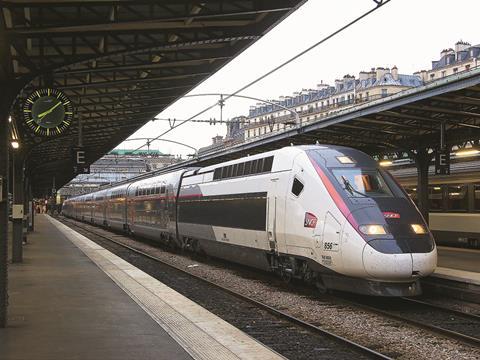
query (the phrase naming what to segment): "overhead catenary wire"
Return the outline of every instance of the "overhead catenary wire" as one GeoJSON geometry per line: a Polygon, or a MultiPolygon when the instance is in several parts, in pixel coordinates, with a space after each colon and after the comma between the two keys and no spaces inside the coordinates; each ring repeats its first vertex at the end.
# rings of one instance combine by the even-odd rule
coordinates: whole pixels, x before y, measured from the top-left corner
{"type": "MultiPolygon", "coordinates": [[[[335,36],[379,9],[392,0],[372,0],[376,3],[375,7],[365,12],[359,16],[333,32],[328,35],[309,47],[262,75],[258,77],[222,99],[223,102],[245,90],[269,76],[306,54],[335,36]]],[[[217,102],[207,107],[183,121],[175,124],[165,131],[156,137],[151,139],[152,141],[156,140],[186,123],[191,121],[197,117],[214,108],[219,104],[218,100],[217,102]]],[[[134,150],[135,151],[139,150],[145,146],[147,146],[147,142],[134,150]]]]}

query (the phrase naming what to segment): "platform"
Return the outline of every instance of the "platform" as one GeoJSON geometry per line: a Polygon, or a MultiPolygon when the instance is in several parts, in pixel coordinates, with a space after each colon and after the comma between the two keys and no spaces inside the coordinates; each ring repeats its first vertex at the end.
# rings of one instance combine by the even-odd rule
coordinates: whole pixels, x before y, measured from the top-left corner
{"type": "Polygon", "coordinates": [[[36,219],[36,231],[30,234],[28,244],[25,248],[24,263],[11,265],[9,269],[9,293],[10,299],[8,328],[0,330],[0,359],[39,359],[43,360],[70,359],[276,359],[281,357],[239,330],[88,239],[46,215],[38,215],[36,219]]]}
{"type": "Polygon", "coordinates": [[[448,247],[438,246],[438,266],[435,271],[434,276],[454,281],[464,282],[471,284],[480,285],[480,250],[448,247]]]}

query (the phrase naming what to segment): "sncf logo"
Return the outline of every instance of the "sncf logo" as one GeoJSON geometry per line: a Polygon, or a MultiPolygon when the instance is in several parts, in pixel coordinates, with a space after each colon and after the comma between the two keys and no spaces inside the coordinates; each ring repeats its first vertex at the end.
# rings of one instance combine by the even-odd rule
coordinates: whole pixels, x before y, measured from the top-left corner
{"type": "Polygon", "coordinates": [[[311,228],[315,228],[317,223],[317,218],[314,214],[307,212],[305,214],[304,227],[311,228]]]}
{"type": "Polygon", "coordinates": [[[383,212],[384,218],[392,219],[395,218],[393,219],[398,219],[400,218],[400,214],[399,213],[391,212],[383,212]]]}

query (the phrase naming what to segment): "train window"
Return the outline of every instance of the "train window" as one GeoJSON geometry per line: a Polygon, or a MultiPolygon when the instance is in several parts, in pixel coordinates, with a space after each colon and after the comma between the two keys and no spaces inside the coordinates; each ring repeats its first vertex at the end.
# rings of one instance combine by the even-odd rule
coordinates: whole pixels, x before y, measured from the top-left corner
{"type": "Polygon", "coordinates": [[[230,177],[232,177],[232,171],[233,167],[234,166],[231,165],[227,166],[227,178],[230,177]]]}
{"type": "Polygon", "coordinates": [[[359,168],[339,168],[337,169],[332,169],[333,174],[346,193],[351,197],[362,197],[366,196],[373,197],[389,197],[394,196],[386,183],[381,173],[377,170],[370,170],[359,168]]]}
{"type": "Polygon", "coordinates": [[[222,179],[227,178],[227,167],[222,167],[222,179]]]}
{"type": "Polygon", "coordinates": [[[237,176],[243,176],[244,174],[245,163],[242,163],[238,164],[237,176]]]}
{"type": "Polygon", "coordinates": [[[213,180],[217,180],[221,178],[222,168],[216,168],[214,172],[213,180]]]}
{"type": "Polygon", "coordinates": [[[443,207],[443,193],[442,188],[443,187],[439,186],[434,185],[436,186],[429,186],[428,194],[429,198],[429,207],[431,211],[441,211],[443,207]]]}
{"type": "Polygon", "coordinates": [[[468,211],[468,185],[449,185],[448,188],[448,210],[457,211],[468,211]]]}
{"type": "Polygon", "coordinates": [[[270,172],[272,168],[273,160],[273,156],[271,156],[266,158],[265,158],[263,166],[263,171],[266,172],[270,172]]]}
{"type": "Polygon", "coordinates": [[[291,191],[295,196],[299,196],[300,194],[303,190],[304,186],[302,182],[295,177],[293,182],[291,191]]]}
{"type": "Polygon", "coordinates": [[[256,174],[257,172],[257,170],[258,160],[253,160],[251,165],[251,169],[250,173],[252,174],[256,174]]]}
{"type": "Polygon", "coordinates": [[[264,159],[262,158],[263,159],[258,159],[257,169],[256,173],[262,173],[264,171],[263,168],[264,159]]]}
{"type": "Polygon", "coordinates": [[[244,175],[248,175],[251,174],[251,163],[253,162],[249,161],[245,163],[244,171],[244,175]]]}
{"type": "Polygon", "coordinates": [[[475,210],[480,211],[480,185],[474,185],[473,190],[474,188],[474,206],[475,210]]]}
{"type": "Polygon", "coordinates": [[[238,164],[234,164],[233,167],[232,173],[232,177],[235,177],[239,175],[237,173],[238,169],[238,164]]]}
{"type": "Polygon", "coordinates": [[[166,188],[165,185],[161,185],[161,190],[160,191],[162,194],[165,193],[166,188]]]}

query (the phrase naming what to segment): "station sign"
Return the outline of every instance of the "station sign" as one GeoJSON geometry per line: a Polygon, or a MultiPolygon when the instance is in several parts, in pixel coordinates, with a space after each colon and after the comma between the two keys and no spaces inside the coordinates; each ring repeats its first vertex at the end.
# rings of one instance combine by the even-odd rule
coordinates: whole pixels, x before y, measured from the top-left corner
{"type": "Polygon", "coordinates": [[[84,174],[89,174],[90,172],[90,167],[86,162],[86,152],[84,148],[85,147],[74,147],[72,150],[72,158],[74,165],[73,169],[75,175],[84,174]]]}
{"type": "Polygon", "coordinates": [[[450,152],[447,148],[446,150],[438,150],[435,154],[435,174],[438,175],[450,175],[450,152]]]}

